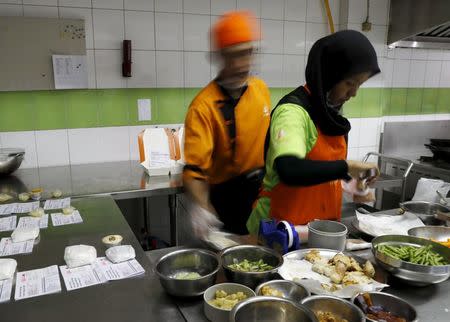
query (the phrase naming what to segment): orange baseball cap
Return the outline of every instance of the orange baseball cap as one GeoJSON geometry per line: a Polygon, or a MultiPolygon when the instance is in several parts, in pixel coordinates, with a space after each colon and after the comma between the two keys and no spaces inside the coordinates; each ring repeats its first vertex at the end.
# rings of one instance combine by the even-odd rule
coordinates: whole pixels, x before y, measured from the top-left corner
{"type": "Polygon", "coordinates": [[[260,32],[254,15],[248,11],[233,11],[224,14],[212,28],[212,36],[215,48],[217,49],[221,49],[245,42],[255,41],[260,39],[260,32]]]}

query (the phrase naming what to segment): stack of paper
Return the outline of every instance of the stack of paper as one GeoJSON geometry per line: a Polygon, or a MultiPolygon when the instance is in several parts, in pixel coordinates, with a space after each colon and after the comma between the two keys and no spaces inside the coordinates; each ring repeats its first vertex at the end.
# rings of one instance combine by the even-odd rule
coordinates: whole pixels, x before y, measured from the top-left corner
{"type": "Polygon", "coordinates": [[[14,243],[10,237],[6,238],[2,238],[0,241],[0,257],[4,256],[8,256],[12,255],[21,254],[31,253],[33,249],[34,241],[35,240],[31,240],[20,242],[14,243]]]}
{"type": "Polygon", "coordinates": [[[17,228],[32,227],[38,226],[40,229],[44,229],[48,227],[48,218],[49,218],[48,214],[45,214],[41,217],[34,217],[28,216],[22,217],[20,218],[18,223],[17,228]]]}
{"type": "Polygon", "coordinates": [[[94,265],[87,265],[70,269],[65,265],[59,267],[64,280],[67,290],[69,291],[90,286],[104,283],[108,281],[104,275],[101,271],[95,269],[94,265]]]}
{"type": "Polygon", "coordinates": [[[109,280],[118,280],[133,277],[144,274],[145,272],[144,268],[134,259],[125,262],[114,264],[104,257],[100,257],[95,261],[93,265],[95,269],[103,273],[105,277],[109,280]]]}
{"type": "Polygon", "coordinates": [[[15,292],[15,300],[19,300],[38,296],[60,292],[61,290],[61,286],[58,269],[57,265],[53,265],[45,268],[26,271],[21,272],[17,272],[15,292]]]}
{"type": "Polygon", "coordinates": [[[45,201],[44,206],[44,210],[50,210],[61,209],[69,207],[71,203],[71,199],[69,196],[68,198],[58,199],[50,199],[45,201]]]}
{"type": "Polygon", "coordinates": [[[15,229],[16,227],[17,216],[8,216],[10,217],[0,218],[0,232],[6,231],[10,231],[15,229]]]}
{"type": "Polygon", "coordinates": [[[80,214],[76,209],[72,214],[68,215],[65,215],[61,213],[55,213],[51,214],[52,223],[54,227],[64,225],[83,223],[83,220],[80,214]]]}
{"type": "Polygon", "coordinates": [[[12,288],[12,279],[6,279],[0,281],[0,303],[5,302],[10,300],[12,288]]]}

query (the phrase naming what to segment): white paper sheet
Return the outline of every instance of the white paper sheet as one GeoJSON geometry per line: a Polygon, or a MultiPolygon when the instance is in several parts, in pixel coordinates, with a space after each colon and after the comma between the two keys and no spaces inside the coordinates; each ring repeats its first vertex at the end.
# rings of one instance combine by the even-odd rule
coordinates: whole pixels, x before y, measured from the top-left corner
{"type": "Polygon", "coordinates": [[[94,263],[95,269],[101,271],[108,280],[118,280],[132,277],[144,274],[145,272],[144,268],[134,259],[125,262],[114,264],[104,257],[99,257],[94,263]]]}
{"type": "Polygon", "coordinates": [[[19,254],[24,254],[31,253],[33,248],[34,242],[34,240],[30,240],[22,242],[14,243],[13,243],[11,238],[9,237],[7,238],[2,238],[0,241],[0,257],[5,256],[7,256],[19,254]]]}
{"type": "Polygon", "coordinates": [[[60,266],[60,270],[63,277],[66,288],[69,291],[81,288],[83,288],[99,284],[106,283],[108,280],[100,270],[96,269],[94,265],[87,265],[74,268],[70,269],[65,265],[64,266],[60,266]]]}
{"type": "Polygon", "coordinates": [[[392,234],[399,235],[408,235],[408,229],[416,227],[424,226],[423,222],[415,215],[406,211],[403,215],[378,215],[376,216],[367,214],[363,214],[356,212],[357,217],[359,226],[362,231],[372,236],[379,236],[392,234]]]}
{"type": "Polygon", "coordinates": [[[61,213],[55,213],[51,214],[51,217],[53,226],[58,226],[65,225],[82,223],[84,221],[83,220],[79,212],[76,210],[70,215],[65,215],[61,213]]]}
{"type": "Polygon", "coordinates": [[[11,296],[12,286],[12,279],[8,279],[0,281],[0,303],[6,302],[10,300],[11,296]]]}
{"type": "Polygon", "coordinates": [[[31,211],[39,208],[40,204],[40,202],[38,201],[32,201],[34,202],[20,203],[16,203],[14,208],[13,213],[17,213],[20,214],[27,213],[31,212],[31,211]]]}
{"type": "Polygon", "coordinates": [[[45,201],[44,206],[44,210],[49,210],[62,209],[70,206],[71,200],[71,199],[69,196],[68,198],[58,199],[50,199],[45,201]]]}
{"type": "Polygon", "coordinates": [[[48,214],[45,214],[41,217],[33,217],[29,216],[21,217],[17,225],[17,228],[28,227],[34,227],[36,226],[42,229],[48,228],[48,218],[49,218],[48,214]]]}
{"type": "Polygon", "coordinates": [[[6,204],[0,205],[0,215],[9,215],[13,213],[13,211],[16,207],[16,203],[12,203],[10,204],[6,204]]]}
{"type": "Polygon", "coordinates": [[[88,88],[88,81],[87,62],[86,55],[52,55],[53,69],[53,73],[55,84],[55,89],[63,89],[84,88],[88,88]]]}
{"type": "Polygon", "coordinates": [[[16,228],[17,216],[8,216],[10,217],[0,218],[0,232],[6,231],[10,231],[15,229],[16,228]]]}
{"type": "Polygon", "coordinates": [[[60,292],[61,290],[61,285],[59,276],[58,265],[53,265],[45,268],[26,271],[21,272],[17,272],[15,292],[15,300],[19,300],[38,296],[60,292]]]}

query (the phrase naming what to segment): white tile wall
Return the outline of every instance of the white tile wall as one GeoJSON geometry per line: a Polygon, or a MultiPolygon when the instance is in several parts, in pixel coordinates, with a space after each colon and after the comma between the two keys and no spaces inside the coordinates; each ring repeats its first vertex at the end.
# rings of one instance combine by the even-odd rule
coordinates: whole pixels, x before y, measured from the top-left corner
{"type": "Polygon", "coordinates": [[[154,29],[155,25],[153,12],[125,11],[125,39],[128,39],[132,41],[132,48],[135,50],[155,50],[155,44],[154,29]]]}
{"type": "Polygon", "coordinates": [[[36,131],[36,139],[37,157],[38,163],[40,167],[53,166],[66,165],[70,163],[69,157],[68,138],[68,129],[62,130],[56,130],[40,131],[36,131]]]}
{"type": "Polygon", "coordinates": [[[148,51],[134,50],[132,56],[133,56],[132,71],[132,77],[127,78],[127,88],[152,88],[156,87],[156,62],[155,51],[148,51]]]}
{"type": "Polygon", "coordinates": [[[125,78],[123,78],[121,74],[121,70],[122,54],[120,50],[95,50],[96,81],[98,88],[122,88],[126,86],[125,78]]]}
{"type": "Polygon", "coordinates": [[[93,9],[94,42],[96,49],[120,49],[122,42],[124,38],[124,16],[122,11],[116,10],[93,9]]]}
{"type": "Polygon", "coordinates": [[[23,0],[23,4],[28,5],[26,4],[37,5],[54,6],[58,5],[57,4],[57,0],[23,0]]]}
{"type": "Polygon", "coordinates": [[[2,0],[2,3],[9,4],[22,4],[23,2],[23,0],[2,0]]]}
{"type": "Polygon", "coordinates": [[[214,15],[220,15],[226,12],[231,11],[236,9],[236,0],[211,0],[211,14],[214,15]]]}
{"type": "Polygon", "coordinates": [[[210,44],[209,43],[209,37],[208,31],[210,27],[210,16],[205,15],[191,14],[185,14],[184,17],[184,51],[209,51],[210,44]]]}
{"type": "Polygon", "coordinates": [[[300,85],[305,83],[305,56],[299,55],[283,55],[283,87],[297,87],[300,85]]]}
{"type": "Polygon", "coordinates": [[[443,87],[450,87],[450,61],[446,61],[442,62],[442,69],[441,73],[440,86],[443,87]]]}
{"type": "Polygon", "coordinates": [[[132,10],[149,11],[153,11],[154,9],[154,1],[152,0],[124,0],[124,6],[125,10],[132,10]]]}
{"type": "Polygon", "coordinates": [[[123,0],[92,0],[92,2],[93,8],[97,8],[114,9],[123,9],[123,0]]]}
{"type": "Polygon", "coordinates": [[[302,21],[306,21],[306,17],[307,9],[306,11],[307,0],[285,0],[285,4],[284,17],[285,20],[302,21]]]}
{"type": "Polygon", "coordinates": [[[261,0],[237,0],[237,9],[244,10],[248,10],[252,11],[255,15],[260,16],[261,8],[261,0]]]}
{"type": "MultiPolygon", "coordinates": [[[[328,21],[325,9],[324,2],[325,1],[309,0],[307,2],[307,22],[323,23],[328,21]]],[[[335,0],[333,1],[329,1],[331,11],[335,28],[339,24],[340,2],[339,0],[335,0]]]]}
{"type": "Polygon", "coordinates": [[[424,84],[426,69],[426,61],[416,60],[411,60],[410,64],[409,87],[414,87],[421,88],[425,85],[424,84]]]}
{"type": "Polygon", "coordinates": [[[424,87],[439,87],[440,85],[440,79],[442,63],[441,61],[427,61],[425,77],[424,87]]]}
{"type": "Polygon", "coordinates": [[[92,6],[92,0],[59,0],[59,6],[76,7],[82,7],[91,8],[92,6]]]}
{"type": "Polygon", "coordinates": [[[155,0],[155,11],[160,12],[182,12],[183,10],[183,4],[182,0],[155,0]]]}
{"type": "Polygon", "coordinates": [[[0,132],[1,141],[4,148],[21,148],[25,150],[25,156],[21,166],[23,168],[30,168],[37,167],[38,164],[37,161],[36,144],[35,131],[24,131],[22,132],[0,132]]]}
{"type": "Polygon", "coordinates": [[[329,34],[329,27],[327,24],[321,23],[307,23],[306,26],[306,49],[305,53],[308,54],[314,42],[323,37],[324,37],[329,34]]]}
{"type": "Polygon", "coordinates": [[[210,72],[209,54],[206,52],[184,52],[184,72],[185,78],[184,87],[204,87],[210,80],[210,72]]]}
{"type": "Polygon", "coordinates": [[[393,76],[392,83],[392,87],[406,87],[408,86],[409,78],[410,65],[410,61],[405,59],[395,59],[394,63],[393,76]]]}
{"type": "Polygon", "coordinates": [[[184,4],[183,11],[185,13],[200,14],[204,14],[209,15],[211,10],[210,5],[210,0],[184,0],[184,4]]]}
{"type": "Polygon", "coordinates": [[[92,89],[97,87],[96,84],[96,76],[95,57],[94,50],[89,50],[89,49],[85,52],[87,52],[87,56],[88,74],[88,88],[92,89]]]}
{"type": "Polygon", "coordinates": [[[261,52],[264,53],[280,54],[283,53],[283,21],[271,20],[261,19],[261,30],[263,37],[261,41],[261,52]]]}
{"type": "Polygon", "coordinates": [[[260,77],[265,80],[267,85],[270,87],[283,87],[283,55],[275,54],[260,54],[260,64],[261,64],[260,68],[261,72],[260,73],[260,77]]]}
{"type": "Polygon", "coordinates": [[[351,124],[351,129],[348,136],[348,146],[349,148],[353,148],[358,147],[359,139],[361,124],[361,119],[359,118],[351,118],[349,120],[351,124]]]}
{"type": "Polygon", "coordinates": [[[306,22],[284,21],[284,53],[289,54],[298,54],[303,55],[305,54],[306,34],[306,22]]]}
{"type": "Polygon", "coordinates": [[[155,13],[156,47],[157,50],[183,50],[183,17],[181,14],[173,13],[155,13]]]}
{"type": "Polygon", "coordinates": [[[285,1],[261,0],[261,13],[260,17],[263,18],[282,20],[284,19],[284,11],[285,1]]]}
{"type": "Polygon", "coordinates": [[[183,52],[167,51],[157,51],[156,54],[156,67],[157,83],[157,87],[182,87],[184,83],[183,62],[183,52]]]}
{"type": "Polygon", "coordinates": [[[19,5],[11,4],[0,4],[0,15],[3,16],[23,16],[23,7],[19,5]]]}
{"type": "Polygon", "coordinates": [[[29,5],[25,5],[23,6],[24,10],[24,16],[27,17],[34,17],[53,18],[58,18],[58,8],[56,7],[42,6],[29,5]]]}
{"type": "Polygon", "coordinates": [[[380,138],[380,125],[379,118],[362,118],[360,122],[360,129],[359,134],[358,147],[369,147],[378,146],[380,138]]]}

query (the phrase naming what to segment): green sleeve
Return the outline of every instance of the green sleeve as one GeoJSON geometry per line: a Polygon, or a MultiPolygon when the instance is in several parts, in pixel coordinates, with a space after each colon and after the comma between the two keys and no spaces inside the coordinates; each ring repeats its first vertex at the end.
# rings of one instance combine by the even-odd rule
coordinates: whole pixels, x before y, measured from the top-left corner
{"type": "Polygon", "coordinates": [[[271,137],[269,151],[271,163],[278,157],[284,155],[288,155],[295,156],[299,158],[305,158],[307,154],[313,147],[317,138],[317,131],[308,113],[300,106],[293,104],[284,104],[276,108],[271,120],[270,133],[271,137]]]}

